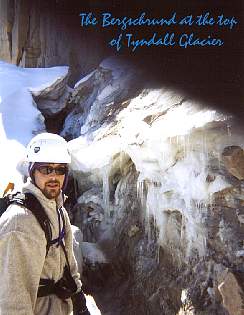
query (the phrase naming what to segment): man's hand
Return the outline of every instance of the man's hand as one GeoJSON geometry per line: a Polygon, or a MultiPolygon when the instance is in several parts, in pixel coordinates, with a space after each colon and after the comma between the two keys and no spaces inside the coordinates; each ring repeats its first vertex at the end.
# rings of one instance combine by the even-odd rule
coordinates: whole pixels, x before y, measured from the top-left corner
{"type": "Polygon", "coordinates": [[[90,313],[88,309],[87,309],[85,296],[82,290],[72,296],[73,307],[73,311],[74,315],[90,315],[90,313]]]}

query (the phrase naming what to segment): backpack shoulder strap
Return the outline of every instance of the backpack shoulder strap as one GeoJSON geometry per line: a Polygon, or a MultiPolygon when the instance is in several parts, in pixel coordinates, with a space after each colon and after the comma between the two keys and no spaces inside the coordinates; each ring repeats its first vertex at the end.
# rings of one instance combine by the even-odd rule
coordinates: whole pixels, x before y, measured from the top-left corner
{"type": "Polygon", "coordinates": [[[24,193],[26,194],[16,194],[9,203],[16,203],[20,205],[22,205],[32,212],[35,217],[43,230],[44,231],[47,243],[46,250],[46,256],[47,256],[49,249],[51,245],[52,235],[51,223],[49,218],[40,202],[39,201],[33,194],[29,193],[24,193]]]}

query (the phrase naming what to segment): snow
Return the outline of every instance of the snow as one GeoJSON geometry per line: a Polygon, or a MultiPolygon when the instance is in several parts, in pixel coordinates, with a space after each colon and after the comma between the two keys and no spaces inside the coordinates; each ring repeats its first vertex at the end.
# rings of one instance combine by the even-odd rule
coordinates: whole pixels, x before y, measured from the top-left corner
{"type": "Polygon", "coordinates": [[[80,87],[79,86],[79,85],[85,82],[91,78],[95,72],[95,70],[93,71],[87,75],[83,77],[75,84],[74,88],[80,87]]]}
{"type": "Polygon", "coordinates": [[[107,165],[102,169],[103,177],[103,206],[105,210],[105,216],[108,218],[110,214],[110,194],[109,179],[110,167],[111,166],[107,165]]]}
{"type": "Polygon", "coordinates": [[[36,96],[42,91],[54,83],[58,80],[67,75],[69,67],[63,66],[48,68],[23,68],[1,61],[0,62],[0,93],[2,101],[6,97],[23,88],[28,90],[32,92],[36,96]]]}
{"type": "Polygon", "coordinates": [[[118,136],[113,136],[109,138],[105,138],[100,141],[94,141],[91,145],[84,139],[86,138],[82,138],[75,139],[69,142],[69,148],[72,153],[73,157],[72,164],[72,169],[81,171],[85,172],[91,169],[101,169],[107,165],[109,165],[111,160],[111,156],[112,156],[122,149],[122,147],[118,136]]]}
{"type": "Polygon", "coordinates": [[[86,299],[87,307],[91,315],[101,315],[101,313],[96,304],[94,298],[90,295],[86,295],[86,299]]]}
{"type": "Polygon", "coordinates": [[[15,182],[17,190],[21,188],[22,182],[22,175],[16,169],[18,162],[25,157],[25,147],[34,134],[45,131],[44,118],[36,107],[32,94],[37,95],[68,73],[68,67],[38,68],[22,68],[0,61],[0,148],[1,152],[0,165],[1,180],[0,195],[10,181],[15,182]]]}

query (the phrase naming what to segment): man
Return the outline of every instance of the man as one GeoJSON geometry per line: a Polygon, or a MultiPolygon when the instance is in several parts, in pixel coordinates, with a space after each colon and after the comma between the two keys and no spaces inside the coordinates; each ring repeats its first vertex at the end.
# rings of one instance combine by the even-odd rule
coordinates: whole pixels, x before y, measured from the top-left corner
{"type": "Polygon", "coordinates": [[[63,138],[55,134],[43,133],[34,137],[27,147],[27,157],[29,164],[29,173],[30,179],[22,190],[24,194],[30,193],[36,197],[44,210],[49,218],[52,237],[51,245],[47,250],[47,241],[44,230],[31,210],[21,204],[11,204],[3,214],[0,219],[0,315],[65,315],[72,314],[72,300],[77,309],[77,314],[90,315],[86,307],[84,296],[81,289],[81,284],[72,247],[72,235],[70,222],[66,211],[63,206],[64,198],[62,190],[67,182],[68,170],[68,165],[71,161],[66,142],[63,138]],[[67,285],[67,277],[72,284],[72,288],[67,285]]]}

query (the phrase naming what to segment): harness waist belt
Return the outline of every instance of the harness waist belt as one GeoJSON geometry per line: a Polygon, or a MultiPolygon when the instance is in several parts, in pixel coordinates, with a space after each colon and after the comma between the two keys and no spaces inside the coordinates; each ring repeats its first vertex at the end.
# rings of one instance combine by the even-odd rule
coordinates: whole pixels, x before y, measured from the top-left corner
{"type": "Polygon", "coordinates": [[[53,294],[57,294],[55,292],[55,282],[54,280],[46,279],[40,279],[40,281],[38,291],[37,297],[42,297],[53,294]]]}
{"type": "Polygon", "coordinates": [[[49,295],[54,294],[60,298],[60,299],[64,300],[71,297],[77,290],[77,286],[74,280],[71,275],[69,268],[65,265],[63,277],[59,280],[56,283],[54,280],[48,279],[40,279],[37,297],[43,297],[49,295]]]}
{"type": "Polygon", "coordinates": [[[75,292],[70,289],[71,288],[66,287],[62,279],[56,282],[53,281],[55,280],[44,279],[40,279],[40,285],[39,285],[37,297],[43,297],[54,294],[55,295],[60,298],[60,299],[65,300],[71,297],[75,292]]]}

